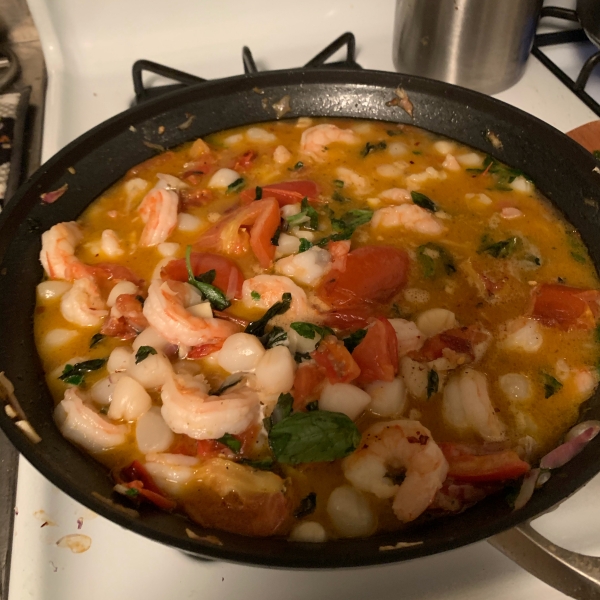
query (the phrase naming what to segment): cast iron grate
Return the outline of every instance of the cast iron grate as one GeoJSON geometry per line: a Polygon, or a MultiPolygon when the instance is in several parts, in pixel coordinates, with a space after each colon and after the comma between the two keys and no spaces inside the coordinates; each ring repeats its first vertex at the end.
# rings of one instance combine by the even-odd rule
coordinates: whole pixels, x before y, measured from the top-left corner
{"type": "MultiPolygon", "coordinates": [[[[573,80],[544,53],[540,48],[561,44],[586,42],[590,41],[583,29],[570,30],[536,35],[531,53],[543,64],[565,85],[574,93],[593,111],[600,117],[600,105],[585,90],[586,85],[593,70],[600,62],[600,50],[593,54],[585,61],[577,78],[573,80]]],[[[576,11],[557,7],[543,7],[540,18],[551,17],[579,23],[576,11]]]]}
{"type": "MultiPolygon", "coordinates": [[[[188,86],[192,86],[207,81],[202,78],[161,64],[146,60],[137,60],[132,67],[132,75],[135,94],[135,104],[139,104],[163,94],[188,86]],[[172,80],[178,83],[151,87],[146,87],[143,80],[144,71],[172,80]]],[[[326,68],[363,69],[355,60],[356,48],[355,36],[350,32],[345,32],[305,64],[304,68],[326,68]],[[326,62],[339,50],[346,46],[346,56],[344,60],[332,62],[326,62]]],[[[244,45],[242,55],[245,74],[252,74],[258,72],[258,69],[250,49],[244,45]]]]}

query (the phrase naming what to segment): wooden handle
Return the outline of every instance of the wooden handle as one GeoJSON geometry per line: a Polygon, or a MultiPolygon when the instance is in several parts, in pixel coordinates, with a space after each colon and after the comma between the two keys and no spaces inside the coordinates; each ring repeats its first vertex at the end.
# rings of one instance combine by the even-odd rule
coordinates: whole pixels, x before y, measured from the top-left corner
{"type": "Polygon", "coordinates": [[[586,149],[591,152],[600,151],[600,119],[581,126],[568,132],[567,135],[576,141],[586,149]]]}

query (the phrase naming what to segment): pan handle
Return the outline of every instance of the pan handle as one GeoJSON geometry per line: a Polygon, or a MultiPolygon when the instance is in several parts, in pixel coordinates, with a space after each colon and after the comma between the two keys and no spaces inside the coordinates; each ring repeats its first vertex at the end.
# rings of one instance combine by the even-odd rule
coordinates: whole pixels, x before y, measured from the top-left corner
{"type": "Polygon", "coordinates": [[[590,556],[567,550],[558,546],[533,529],[529,521],[525,523],[489,538],[489,543],[521,567],[544,582],[569,596],[578,600],[600,600],[600,558],[590,556]]]}

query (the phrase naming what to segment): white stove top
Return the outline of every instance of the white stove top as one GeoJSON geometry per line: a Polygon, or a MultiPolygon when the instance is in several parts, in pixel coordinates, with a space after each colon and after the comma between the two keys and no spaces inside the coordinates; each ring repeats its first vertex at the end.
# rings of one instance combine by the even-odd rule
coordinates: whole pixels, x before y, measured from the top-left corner
{"type": "MultiPolygon", "coordinates": [[[[44,161],[83,132],[128,107],[133,98],[130,70],[134,61],[143,57],[210,79],[242,73],[241,46],[250,46],[260,70],[301,66],[346,30],[357,35],[357,61],[367,69],[393,70],[391,55],[394,0],[306,0],[300,4],[287,0],[274,3],[268,0],[203,2],[144,0],[81,2],[77,0],[28,0],[42,40],[49,76],[43,150],[44,161]]],[[[278,571],[213,562],[202,562],[120,528],[76,503],[42,478],[25,460],[21,458],[9,600],[39,600],[163,598],[241,598],[252,600],[340,597],[349,600],[371,597],[382,598],[465,600],[471,599],[552,600],[566,597],[526,573],[485,542],[410,563],[345,571],[311,572],[278,571]],[[55,544],[63,535],[80,532],[92,538],[91,549],[78,555],[55,544]]],[[[598,118],[533,57],[520,83],[496,96],[566,131],[598,118]]],[[[600,521],[597,508],[600,480],[599,476],[557,510],[535,521],[535,527],[559,544],[573,550],[600,555],[600,521]]],[[[570,50],[557,49],[552,58],[571,64],[576,59],[570,50]]]]}

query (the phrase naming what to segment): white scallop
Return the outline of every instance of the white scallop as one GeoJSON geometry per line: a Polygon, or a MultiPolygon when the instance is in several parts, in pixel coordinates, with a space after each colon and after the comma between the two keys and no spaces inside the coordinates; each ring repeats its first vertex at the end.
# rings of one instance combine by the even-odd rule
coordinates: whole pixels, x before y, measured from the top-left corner
{"type": "Polygon", "coordinates": [[[183,487],[193,478],[198,459],[195,457],[181,455],[154,453],[149,453],[146,458],[145,468],[155,481],[160,488],[169,494],[177,495],[181,492],[183,487]]]}
{"type": "Polygon", "coordinates": [[[307,251],[281,259],[275,263],[275,272],[292,278],[297,282],[310,286],[314,286],[323,276],[329,270],[331,263],[331,254],[325,249],[314,246],[307,251]]]}
{"type": "Polygon", "coordinates": [[[179,249],[180,245],[174,242],[163,242],[159,244],[158,243],[157,248],[158,252],[164,257],[171,257],[175,255],[179,249]]]}
{"type": "Polygon", "coordinates": [[[170,447],[174,440],[174,435],[165,422],[161,414],[161,409],[158,407],[152,407],[138,419],[136,425],[136,442],[139,450],[144,454],[151,452],[164,452],[170,447]]]}
{"type": "Polygon", "coordinates": [[[257,337],[246,333],[236,333],[227,338],[218,354],[217,361],[220,366],[230,373],[253,371],[265,353],[265,349],[257,337]]]}
{"type": "Polygon", "coordinates": [[[301,212],[301,203],[295,203],[293,204],[289,204],[282,207],[281,206],[280,213],[283,219],[284,218],[295,215],[301,212]]]}
{"type": "Polygon", "coordinates": [[[278,244],[276,247],[275,255],[275,259],[278,259],[288,255],[297,253],[299,249],[300,241],[298,237],[284,233],[281,233],[279,237],[278,244]]]}
{"type": "Polygon", "coordinates": [[[57,328],[49,331],[42,339],[42,345],[49,350],[54,350],[64,346],[75,339],[80,334],[76,331],[61,328],[57,328]]]}
{"type": "Polygon", "coordinates": [[[537,352],[541,348],[543,341],[543,337],[541,328],[538,322],[531,319],[527,319],[524,325],[515,331],[509,334],[501,344],[502,347],[511,350],[519,350],[531,353],[537,352]]]}
{"type": "Polygon", "coordinates": [[[406,407],[406,397],[407,395],[406,386],[403,380],[398,377],[391,381],[375,381],[366,385],[365,390],[371,398],[368,409],[375,414],[382,417],[391,417],[396,418],[402,415],[406,407]]]}
{"type": "Polygon", "coordinates": [[[150,346],[159,352],[163,351],[170,343],[151,326],[145,329],[137,336],[133,342],[132,347],[135,353],[142,346],[150,346]]]}
{"type": "Polygon", "coordinates": [[[381,164],[376,167],[377,174],[383,177],[389,178],[393,178],[401,176],[404,172],[404,168],[394,164],[381,164]]]}
{"type": "Polygon", "coordinates": [[[201,219],[191,214],[187,213],[179,213],[177,218],[178,222],[177,227],[179,231],[188,232],[192,232],[197,230],[201,227],[202,223],[201,219]]]}
{"type": "Polygon", "coordinates": [[[41,282],[37,287],[37,292],[38,300],[43,304],[47,304],[57,300],[72,287],[71,283],[64,281],[50,280],[41,282]]]}
{"type": "Polygon", "coordinates": [[[481,166],[483,162],[483,157],[476,153],[469,153],[460,155],[456,156],[456,158],[463,167],[470,168],[477,168],[481,166]]]}
{"type": "Polygon", "coordinates": [[[499,377],[499,384],[503,392],[509,399],[520,400],[527,400],[531,395],[531,387],[528,378],[521,374],[517,373],[508,373],[499,377]]]}
{"type": "Polygon", "coordinates": [[[110,355],[107,362],[107,369],[109,373],[124,371],[128,368],[133,358],[133,353],[128,347],[122,346],[114,348],[110,355]]]}
{"type": "Polygon", "coordinates": [[[281,164],[285,164],[290,160],[292,156],[285,146],[281,145],[275,149],[273,155],[273,159],[276,163],[281,164]]]}
{"type": "Polygon", "coordinates": [[[428,370],[426,366],[405,356],[400,360],[400,371],[409,393],[414,397],[418,399],[424,399],[425,397],[428,377],[428,370]]]}
{"type": "Polygon", "coordinates": [[[123,375],[116,384],[112,394],[112,398],[107,415],[110,419],[132,421],[136,420],[151,408],[151,399],[149,395],[141,385],[133,378],[123,375]]]}
{"type": "Polygon", "coordinates": [[[465,199],[470,200],[474,200],[480,204],[486,206],[491,205],[493,201],[490,197],[483,193],[468,193],[465,195],[465,199]]]}
{"type": "Polygon", "coordinates": [[[113,287],[110,293],[106,302],[107,306],[112,308],[114,306],[119,295],[124,294],[136,294],[138,291],[138,287],[133,283],[129,281],[120,281],[113,287]]]}
{"type": "Polygon", "coordinates": [[[101,248],[104,253],[111,258],[115,258],[121,256],[124,252],[120,245],[119,239],[116,233],[113,230],[107,229],[102,232],[101,239],[101,248]]]}
{"type": "Polygon", "coordinates": [[[509,184],[513,190],[524,193],[528,194],[532,194],[535,189],[533,183],[528,180],[522,176],[518,176],[509,184]]]}
{"type": "Polygon", "coordinates": [[[315,349],[317,344],[321,339],[321,335],[315,332],[314,337],[312,339],[302,336],[294,330],[290,328],[287,332],[288,340],[288,345],[289,351],[293,354],[298,352],[303,354],[313,352],[315,349]]]}
{"type": "Polygon", "coordinates": [[[376,518],[365,496],[359,491],[348,485],[343,485],[333,490],[327,502],[327,512],[335,528],[340,535],[344,537],[362,537],[370,535],[374,530],[376,526],[376,518]]]}
{"type": "Polygon", "coordinates": [[[454,313],[446,309],[440,308],[434,308],[425,311],[418,316],[416,320],[416,324],[419,330],[424,333],[427,337],[431,337],[446,330],[451,329],[457,326],[457,322],[454,313]]]}
{"type": "Polygon", "coordinates": [[[408,147],[404,143],[400,142],[393,142],[387,145],[387,149],[390,155],[394,157],[402,156],[408,152],[408,147]]]}
{"type": "Polygon", "coordinates": [[[155,355],[150,355],[143,360],[136,364],[132,358],[126,373],[137,381],[146,389],[150,389],[162,386],[172,371],[171,364],[169,360],[160,351],[155,355]]]}
{"type": "Polygon", "coordinates": [[[322,525],[314,521],[303,521],[295,526],[290,533],[289,540],[296,542],[321,543],[327,541],[327,533],[322,525]]]}
{"type": "Polygon", "coordinates": [[[324,387],[319,400],[319,409],[334,412],[338,412],[347,415],[350,419],[355,420],[367,407],[371,401],[371,397],[368,393],[354,385],[347,383],[328,384],[324,387]]]}
{"type": "Polygon", "coordinates": [[[225,189],[239,178],[239,174],[235,171],[231,169],[226,168],[222,168],[215,172],[208,183],[208,187],[216,189],[225,189]]]}
{"type": "Polygon", "coordinates": [[[223,143],[227,146],[230,146],[235,145],[239,143],[243,140],[243,134],[236,134],[226,137],[223,143]]]}
{"type": "Polygon", "coordinates": [[[455,148],[455,144],[452,142],[443,140],[439,140],[433,144],[434,149],[442,155],[446,155],[453,152],[455,148]]]}
{"type": "Polygon", "coordinates": [[[197,317],[204,318],[212,318],[213,314],[211,305],[209,301],[205,301],[192,306],[187,309],[189,313],[197,317]]]}
{"type": "Polygon", "coordinates": [[[276,141],[277,137],[273,134],[261,128],[257,127],[250,127],[246,132],[246,136],[248,140],[255,142],[267,143],[276,141]]]}
{"type": "Polygon", "coordinates": [[[109,405],[112,399],[112,395],[114,391],[116,384],[120,378],[125,375],[121,372],[115,373],[96,382],[90,389],[90,397],[95,403],[104,406],[109,405]]]}
{"type": "Polygon", "coordinates": [[[287,348],[283,346],[277,346],[266,351],[258,363],[255,370],[257,387],[262,391],[266,393],[284,393],[289,391],[293,385],[296,366],[294,359],[287,348]]]}

